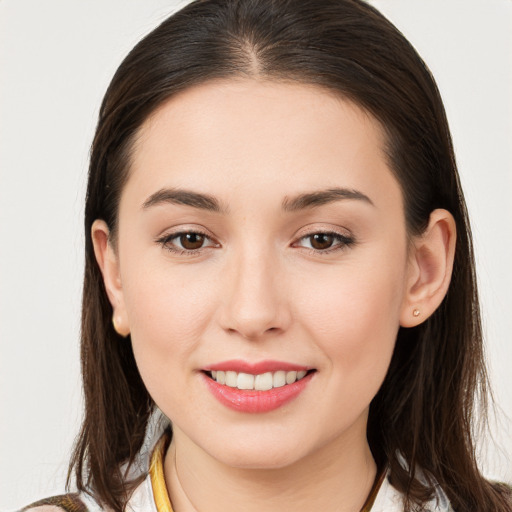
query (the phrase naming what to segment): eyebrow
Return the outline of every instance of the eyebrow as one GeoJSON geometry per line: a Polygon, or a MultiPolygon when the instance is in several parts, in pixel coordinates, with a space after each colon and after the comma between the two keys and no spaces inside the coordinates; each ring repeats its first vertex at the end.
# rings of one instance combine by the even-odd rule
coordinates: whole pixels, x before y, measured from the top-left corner
{"type": "Polygon", "coordinates": [[[199,193],[181,189],[160,189],[160,190],[151,195],[143,204],[143,209],[147,209],[151,207],[167,203],[188,206],[217,213],[223,213],[227,212],[227,208],[223,207],[217,199],[211,195],[199,193]]]}
{"type": "Polygon", "coordinates": [[[359,191],[353,189],[339,188],[330,188],[332,189],[322,190],[301,194],[292,198],[286,198],[283,200],[282,207],[284,211],[291,212],[308,208],[312,208],[340,200],[360,200],[374,206],[374,204],[368,196],[359,191]]]}
{"type": "MultiPolygon", "coordinates": [[[[188,206],[217,213],[227,213],[228,208],[222,206],[217,198],[210,195],[181,189],[168,188],[161,189],[151,195],[143,204],[143,209],[147,209],[151,207],[167,203],[188,206]]],[[[361,200],[371,205],[375,205],[368,196],[356,190],[343,188],[331,188],[331,189],[315,191],[301,194],[292,198],[285,197],[282,203],[283,210],[287,212],[292,212],[309,208],[312,208],[341,200],[361,200]]]]}

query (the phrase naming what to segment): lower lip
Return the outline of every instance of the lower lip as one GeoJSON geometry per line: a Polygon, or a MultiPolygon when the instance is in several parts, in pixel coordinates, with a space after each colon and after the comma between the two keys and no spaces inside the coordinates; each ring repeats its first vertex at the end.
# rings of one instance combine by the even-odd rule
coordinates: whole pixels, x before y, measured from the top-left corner
{"type": "Polygon", "coordinates": [[[239,412],[254,413],[260,413],[269,412],[275,410],[296,398],[305,388],[311,380],[313,373],[310,373],[301,379],[291,384],[265,391],[245,390],[241,390],[224,385],[219,384],[207,375],[203,374],[206,384],[213,395],[219,402],[229,408],[239,412]]]}

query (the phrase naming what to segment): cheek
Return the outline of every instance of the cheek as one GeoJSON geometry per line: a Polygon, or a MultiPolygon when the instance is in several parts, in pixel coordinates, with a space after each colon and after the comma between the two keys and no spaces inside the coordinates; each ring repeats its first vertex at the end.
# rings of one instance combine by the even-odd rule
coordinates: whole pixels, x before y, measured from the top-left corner
{"type": "Polygon", "coordinates": [[[201,333],[208,320],[213,301],[211,288],[205,283],[199,283],[196,276],[185,268],[171,272],[168,265],[144,266],[144,272],[140,273],[140,266],[135,262],[134,269],[126,268],[128,277],[123,283],[125,302],[130,326],[133,349],[138,368],[148,390],[157,403],[172,388],[165,383],[170,383],[173,375],[181,374],[183,379],[174,379],[172,389],[186,384],[186,377],[192,374],[183,370],[196,368],[195,356],[201,333]]]}
{"type": "Polygon", "coordinates": [[[311,338],[315,340],[319,349],[328,356],[330,368],[341,387],[349,385],[353,390],[358,389],[372,398],[377,391],[387,371],[393,351],[398,330],[403,293],[402,283],[404,279],[403,267],[398,264],[394,268],[385,270],[376,265],[348,266],[341,270],[337,269],[329,276],[317,277],[307,283],[308,294],[304,296],[301,306],[301,315],[311,338]]]}

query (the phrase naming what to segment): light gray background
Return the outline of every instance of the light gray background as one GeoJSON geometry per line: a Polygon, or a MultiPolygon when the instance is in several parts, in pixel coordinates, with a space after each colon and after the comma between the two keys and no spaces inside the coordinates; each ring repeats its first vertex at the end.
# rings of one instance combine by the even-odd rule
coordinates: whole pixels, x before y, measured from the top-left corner
{"type": "MultiPolygon", "coordinates": [[[[62,492],[67,461],[82,411],[78,359],[78,336],[82,263],[82,213],[88,153],[100,101],[113,72],[132,45],[179,5],[188,3],[159,0],[0,0],[0,447],[0,510],[14,509],[46,495],[62,492]]],[[[499,445],[490,444],[481,460],[487,475],[512,482],[512,444],[509,418],[512,414],[512,151],[512,0],[374,0],[376,4],[411,40],[434,72],[446,104],[462,178],[473,223],[487,339],[487,351],[498,404],[500,425],[493,429],[499,445]]]]}

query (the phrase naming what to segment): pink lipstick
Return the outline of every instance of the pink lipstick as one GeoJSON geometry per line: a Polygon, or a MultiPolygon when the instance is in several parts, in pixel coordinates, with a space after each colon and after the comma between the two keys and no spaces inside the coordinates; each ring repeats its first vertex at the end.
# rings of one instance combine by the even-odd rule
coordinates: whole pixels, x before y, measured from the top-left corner
{"type": "Polygon", "coordinates": [[[208,366],[203,369],[203,378],[208,389],[219,402],[228,407],[239,412],[256,413],[268,412],[276,409],[296,398],[306,387],[311,380],[315,370],[309,367],[280,361],[264,361],[253,363],[240,360],[230,360],[208,366]]]}

